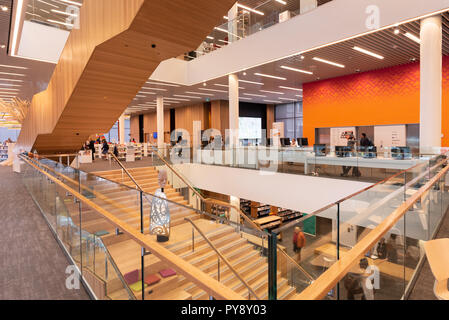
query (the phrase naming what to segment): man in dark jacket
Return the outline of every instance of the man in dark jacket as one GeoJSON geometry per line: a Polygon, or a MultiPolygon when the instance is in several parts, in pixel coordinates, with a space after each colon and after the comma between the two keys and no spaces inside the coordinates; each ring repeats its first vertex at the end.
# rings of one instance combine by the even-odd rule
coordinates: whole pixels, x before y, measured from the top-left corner
{"type": "Polygon", "coordinates": [[[94,161],[95,157],[95,141],[93,140],[91,140],[89,144],[89,148],[92,152],[92,161],[94,161]]]}

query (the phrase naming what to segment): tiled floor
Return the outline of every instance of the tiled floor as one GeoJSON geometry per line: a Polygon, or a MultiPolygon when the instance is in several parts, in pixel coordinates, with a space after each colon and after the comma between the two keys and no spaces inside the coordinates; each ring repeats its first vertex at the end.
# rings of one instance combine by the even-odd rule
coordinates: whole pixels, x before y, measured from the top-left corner
{"type": "Polygon", "coordinates": [[[48,226],[28,192],[22,183],[19,175],[12,172],[11,168],[0,167],[0,289],[0,300],[88,300],[89,296],[82,286],[77,290],[68,290],[65,285],[67,276],[64,271],[69,266],[69,262],[50,231],[48,226]]]}

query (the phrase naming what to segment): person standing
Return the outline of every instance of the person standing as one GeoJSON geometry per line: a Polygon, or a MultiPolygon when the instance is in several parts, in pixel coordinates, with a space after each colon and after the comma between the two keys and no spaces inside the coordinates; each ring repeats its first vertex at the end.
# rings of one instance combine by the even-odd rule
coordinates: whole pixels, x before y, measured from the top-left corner
{"type": "Polygon", "coordinates": [[[294,231],[293,240],[293,247],[294,251],[297,255],[297,262],[299,263],[301,260],[301,250],[305,247],[306,243],[306,239],[304,234],[300,227],[295,227],[294,231]]]}
{"type": "Polygon", "coordinates": [[[95,141],[93,140],[92,139],[89,143],[89,149],[91,150],[92,156],[92,161],[96,160],[95,159],[95,141]]]}
{"type": "Polygon", "coordinates": [[[366,134],[367,133],[362,133],[361,136],[362,136],[360,142],[360,146],[364,148],[372,146],[372,142],[368,138],[366,134]]]}
{"type": "Polygon", "coordinates": [[[109,146],[106,140],[104,139],[102,143],[102,153],[105,157],[105,159],[107,159],[107,155],[109,151],[109,146]]]}
{"type": "MultiPolygon", "coordinates": [[[[345,137],[346,137],[347,141],[347,145],[349,148],[351,153],[354,151],[356,142],[355,138],[352,132],[348,132],[345,137]]],[[[345,166],[343,166],[343,173],[340,175],[343,177],[347,177],[352,167],[353,170],[352,175],[355,176],[359,177],[361,175],[357,167],[345,166]]]]}

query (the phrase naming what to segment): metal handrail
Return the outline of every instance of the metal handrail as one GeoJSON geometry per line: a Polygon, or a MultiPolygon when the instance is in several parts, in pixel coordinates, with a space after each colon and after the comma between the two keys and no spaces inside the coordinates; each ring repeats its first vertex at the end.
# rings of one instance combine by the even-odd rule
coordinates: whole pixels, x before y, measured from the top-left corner
{"type": "Polygon", "coordinates": [[[259,301],[260,299],[254,291],[249,285],[240,275],[232,266],[230,263],[224,256],[207,237],[191,219],[186,217],[184,220],[187,221],[192,224],[192,225],[204,239],[208,244],[217,254],[225,263],[228,267],[235,275],[247,288],[251,294],[255,296],[259,301]]]}
{"type": "MultiPolygon", "coordinates": [[[[234,205],[228,203],[213,199],[207,198],[206,200],[200,193],[196,192],[195,188],[182,177],[164,158],[159,152],[156,148],[152,147],[158,157],[166,164],[168,168],[176,174],[187,186],[197,194],[201,201],[208,203],[220,205],[225,206],[236,211],[240,216],[245,221],[254,229],[259,230],[257,231],[263,232],[263,230],[241,210],[242,209],[234,205]]],[[[291,257],[283,250],[279,244],[277,244],[277,247],[282,254],[288,259],[292,261],[303,274],[312,281],[314,281],[313,277],[291,257]]]]}
{"type": "Polygon", "coordinates": [[[242,297],[230,289],[209,276],[196,267],[190,264],[186,264],[184,260],[177,256],[173,253],[148,237],[138,232],[128,224],[115,217],[114,215],[97,205],[74,189],[68,186],[55,177],[43,170],[23,156],[18,156],[24,161],[43,175],[63,188],[68,192],[94,210],[110,223],[121,230],[137,243],[153,253],[158,258],[166,262],[174,268],[179,270],[182,274],[196,280],[192,281],[201,287],[205,292],[209,290],[219,298],[223,299],[240,300],[242,297]]]}
{"type": "Polygon", "coordinates": [[[100,237],[96,237],[99,238],[102,244],[106,256],[110,261],[113,268],[117,274],[120,280],[124,285],[126,290],[127,291],[129,296],[133,298],[133,300],[136,300],[136,298],[134,294],[131,289],[130,289],[123,276],[115,262],[109,251],[100,237]]]}
{"type": "Polygon", "coordinates": [[[137,182],[131,174],[121,162],[115,155],[115,154],[111,152],[109,153],[112,157],[119,165],[121,167],[131,180],[136,186],[137,189],[139,189],[139,191],[144,192],[144,191],[140,185],[137,182]]]}
{"type": "Polygon", "coordinates": [[[302,292],[296,296],[298,300],[321,300],[359,261],[359,259],[396,225],[396,224],[410,209],[417,202],[422,198],[423,194],[431,189],[435,184],[439,182],[442,177],[449,172],[449,166],[446,166],[423,186],[405,202],[384,220],[341,258],[328,269],[312,284],[302,292]]]}
{"type": "MultiPolygon", "coordinates": [[[[102,247],[104,248],[106,257],[107,257],[116,273],[117,273],[119,279],[122,283],[130,298],[133,298],[133,300],[136,300],[136,298],[131,289],[130,289],[123,276],[107,248],[101,238],[94,235],[94,234],[90,234],[94,236],[94,240],[97,238],[101,241],[102,247]]],[[[44,169],[38,167],[39,163],[34,162],[31,158],[26,159],[23,155],[19,155],[19,158],[23,160],[29,164],[33,166],[33,163],[36,169],[38,168],[38,169],[42,170],[44,169]]],[[[82,232],[81,225],[79,228],[81,233],[82,232]]],[[[72,225],[73,224],[74,225],[73,221],[69,223],[72,225]]],[[[94,241],[94,251],[96,245],[94,241]]]]}

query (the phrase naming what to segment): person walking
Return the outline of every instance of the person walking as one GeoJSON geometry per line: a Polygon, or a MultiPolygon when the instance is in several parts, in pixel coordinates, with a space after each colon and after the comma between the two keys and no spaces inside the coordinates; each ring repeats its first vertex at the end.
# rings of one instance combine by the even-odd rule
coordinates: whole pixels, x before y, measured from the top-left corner
{"type": "Polygon", "coordinates": [[[293,247],[294,251],[297,255],[297,262],[299,263],[301,260],[301,250],[305,247],[306,243],[306,239],[304,234],[300,227],[295,227],[294,231],[293,240],[293,247]]]}

